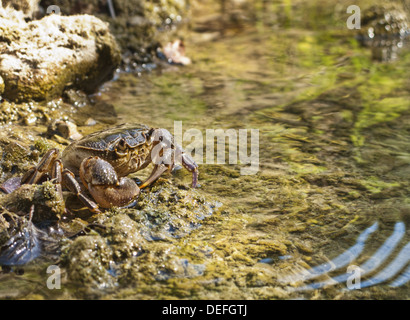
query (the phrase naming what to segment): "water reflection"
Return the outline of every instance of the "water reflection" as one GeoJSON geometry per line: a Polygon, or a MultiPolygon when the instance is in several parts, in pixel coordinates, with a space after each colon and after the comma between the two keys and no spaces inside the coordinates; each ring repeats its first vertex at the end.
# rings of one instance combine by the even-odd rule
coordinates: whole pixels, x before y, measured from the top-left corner
{"type": "Polygon", "coordinates": [[[387,62],[397,60],[399,51],[404,47],[406,39],[405,39],[409,32],[409,27],[407,14],[404,8],[397,3],[389,3],[391,4],[377,5],[373,6],[364,11],[362,19],[364,33],[359,37],[359,41],[365,46],[371,48],[372,58],[377,61],[387,62]]]}
{"type": "Polygon", "coordinates": [[[384,264],[386,264],[389,257],[393,260],[389,263],[376,274],[364,281],[359,283],[358,288],[364,288],[380,284],[386,282],[397,277],[394,281],[389,284],[392,287],[399,287],[404,285],[410,280],[410,265],[405,271],[401,272],[410,260],[410,242],[403,246],[400,250],[398,254],[394,257],[395,250],[399,245],[406,231],[404,222],[397,222],[392,234],[373,255],[362,264],[356,266],[355,262],[359,257],[363,250],[370,235],[378,229],[378,223],[376,222],[360,234],[355,245],[349,248],[344,252],[329,262],[314,267],[296,274],[282,276],[279,281],[290,284],[317,278],[322,275],[326,275],[334,271],[338,271],[348,265],[356,268],[347,268],[347,272],[328,279],[324,281],[320,281],[309,284],[296,287],[291,289],[293,291],[304,291],[317,289],[333,285],[342,284],[346,284],[352,276],[351,270],[355,269],[359,271],[359,281],[363,278],[371,274],[384,264]]]}
{"type": "Polygon", "coordinates": [[[359,37],[359,41],[366,47],[370,48],[372,55],[372,59],[377,61],[384,62],[388,62],[397,60],[399,53],[402,49],[407,43],[406,37],[408,34],[407,32],[402,35],[390,36],[383,37],[385,36],[370,37],[368,38],[363,37],[359,37]]]}
{"type": "MultiPolygon", "coordinates": [[[[362,269],[363,284],[371,286],[385,282],[393,286],[402,286],[408,282],[409,272],[400,272],[406,265],[406,250],[396,255],[409,240],[403,240],[406,232],[402,217],[392,215],[387,223],[395,228],[385,236],[386,220],[376,211],[392,197],[396,197],[396,203],[388,204],[390,209],[402,208],[406,190],[406,173],[392,178],[394,167],[407,168],[394,155],[395,149],[408,150],[407,140],[383,141],[396,134],[407,135],[409,122],[403,119],[407,104],[407,90],[402,85],[409,77],[402,71],[410,59],[405,56],[395,64],[380,64],[370,60],[366,51],[356,47],[351,38],[337,38],[318,28],[317,32],[288,28],[277,30],[270,24],[236,33],[238,28],[225,29],[225,36],[214,36],[221,26],[220,19],[205,19],[194,26],[195,35],[187,41],[194,63],[188,68],[165,72],[138,82],[124,75],[107,95],[107,100],[114,101],[121,116],[163,127],[170,126],[170,119],[180,121],[183,116],[184,125],[202,130],[219,127],[260,128],[261,173],[246,178],[235,173],[235,168],[203,166],[201,192],[217,194],[226,206],[243,209],[244,214],[231,214],[220,230],[213,223],[201,227],[200,233],[189,238],[191,243],[204,238],[213,249],[224,257],[220,264],[211,258],[205,263],[207,279],[198,278],[198,282],[208,284],[220,281],[221,294],[214,297],[227,299],[226,292],[240,292],[247,298],[269,298],[269,288],[287,288],[296,283],[296,293],[345,283],[351,275],[346,269],[353,264],[362,269]],[[301,271],[297,267],[277,280],[277,273],[292,268],[294,261],[309,261],[324,245],[341,254],[329,262],[301,271]],[[355,242],[347,251],[338,250],[345,240],[355,242]],[[367,222],[359,235],[355,236],[358,220],[367,222]],[[379,173],[383,163],[376,156],[382,157],[391,167],[379,173]],[[227,270],[233,270],[232,281],[226,281],[227,270]],[[264,288],[265,292],[257,295],[254,287],[264,288]],[[250,221],[246,228],[242,227],[242,220],[250,221]],[[381,243],[373,252],[374,243],[381,243]],[[377,146],[383,142],[383,149],[377,146]]],[[[374,36],[371,40],[375,51],[384,49],[385,62],[398,54],[405,40],[405,35],[378,43],[374,36]]],[[[379,294],[390,297],[392,293],[380,286],[379,294]]],[[[205,285],[203,295],[214,289],[205,285]]]]}

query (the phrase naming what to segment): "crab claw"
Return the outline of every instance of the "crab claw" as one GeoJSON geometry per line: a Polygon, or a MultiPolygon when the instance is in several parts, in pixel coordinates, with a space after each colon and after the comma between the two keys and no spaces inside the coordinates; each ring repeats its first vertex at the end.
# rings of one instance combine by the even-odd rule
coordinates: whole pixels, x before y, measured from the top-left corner
{"type": "Polygon", "coordinates": [[[162,155],[167,154],[164,162],[159,164],[155,164],[154,168],[151,174],[147,180],[139,187],[140,189],[144,188],[148,186],[161,176],[165,171],[171,172],[175,165],[175,160],[181,163],[185,169],[192,173],[192,188],[196,188],[197,186],[199,172],[198,171],[198,166],[192,157],[184,153],[184,150],[180,146],[176,145],[174,150],[168,150],[162,155]]]}
{"type": "Polygon", "coordinates": [[[123,207],[128,204],[139,195],[140,190],[134,181],[126,177],[119,177],[110,163],[97,157],[90,157],[82,161],[80,168],[80,177],[90,193],[99,206],[103,208],[109,208],[113,206],[123,207]]]}
{"type": "Polygon", "coordinates": [[[153,136],[154,146],[150,153],[149,160],[155,164],[153,171],[149,177],[140,187],[141,189],[146,187],[152,183],[162,175],[165,171],[171,172],[175,167],[176,163],[181,163],[185,169],[192,173],[192,186],[194,189],[197,185],[198,177],[198,167],[194,160],[190,155],[186,154],[182,147],[175,143],[174,138],[168,130],[164,129],[156,129],[153,136]]]}
{"type": "Polygon", "coordinates": [[[154,169],[151,174],[149,178],[141,185],[139,187],[140,189],[144,188],[148,186],[161,176],[165,171],[169,170],[167,166],[163,164],[159,164],[161,165],[155,165],[154,169]]]}

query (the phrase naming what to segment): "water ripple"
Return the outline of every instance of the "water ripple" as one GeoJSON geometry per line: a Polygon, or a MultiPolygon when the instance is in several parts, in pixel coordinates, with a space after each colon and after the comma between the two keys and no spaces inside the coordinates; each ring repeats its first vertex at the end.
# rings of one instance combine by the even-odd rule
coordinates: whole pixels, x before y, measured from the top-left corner
{"type": "Polygon", "coordinates": [[[329,262],[324,263],[309,270],[305,270],[308,272],[302,272],[298,274],[285,277],[280,280],[280,281],[289,283],[303,280],[305,281],[310,279],[327,273],[343,267],[349,264],[359,256],[365,246],[365,242],[370,235],[378,229],[378,223],[376,222],[360,234],[356,242],[356,244],[346,250],[346,251],[329,262]]]}
{"type": "Polygon", "coordinates": [[[341,274],[323,281],[319,281],[305,285],[297,286],[289,290],[294,291],[304,291],[317,289],[338,284],[348,283],[349,279],[353,279],[355,274],[350,273],[351,269],[350,266],[354,266],[359,278],[354,280],[357,282],[353,289],[364,288],[387,282],[391,279],[397,278],[389,284],[392,287],[399,287],[407,283],[410,278],[410,265],[402,272],[410,260],[410,242],[403,246],[396,256],[394,257],[393,253],[400,243],[406,233],[405,224],[402,222],[397,222],[393,232],[372,256],[362,264],[358,266],[352,264],[360,255],[365,247],[368,236],[378,229],[378,223],[376,222],[360,234],[355,244],[351,247],[331,261],[312,268],[308,270],[303,270],[297,274],[283,276],[279,280],[288,284],[295,283],[299,281],[306,281],[323,275],[327,275],[329,272],[336,271],[348,265],[347,272],[341,274]],[[360,280],[376,271],[382,264],[386,262],[389,258],[393,260],[380,271],[368,279],[362,282],[360,280]]]}

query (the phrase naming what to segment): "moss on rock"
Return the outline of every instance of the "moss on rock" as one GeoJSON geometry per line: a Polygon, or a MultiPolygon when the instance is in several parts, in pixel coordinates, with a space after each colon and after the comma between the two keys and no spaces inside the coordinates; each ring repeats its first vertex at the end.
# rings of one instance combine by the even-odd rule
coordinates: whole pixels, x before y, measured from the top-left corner
{"type": "Polygon", "coordinates": [[[0,47],[1,51],[0,74],[4,81],[4,88],[3,97],[13,101],[48,100],[61,95],[64,89],[69,86],[78,87],[88,92],[92,92],[102,83],[110,78],[121,59],[119,49],[114,38],[109,32],[108,24],[93,16],[81,15],[67,17],[56,15],[49,15],[40,20],[27,23],[23,20],[17,22],[0,15],[0,47]]]}
{"type": "Polygon", "coordinates": [[[95,288],[103,289],[112,287],[115,282],[109,270],[112,259],[112,252],[107,244],[105,239],[98,235],[89,235],[76,238],[71,244],[63,261],[63,265],[66,267],[69,279],[74,282],[84,285],[83,290],[89,290],[95,288]]]}

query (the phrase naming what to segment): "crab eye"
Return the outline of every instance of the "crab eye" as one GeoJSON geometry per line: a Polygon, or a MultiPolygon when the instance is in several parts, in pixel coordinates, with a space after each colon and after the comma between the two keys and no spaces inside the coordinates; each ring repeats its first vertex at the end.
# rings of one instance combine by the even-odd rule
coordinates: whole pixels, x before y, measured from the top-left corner
{"type": "Polygon", "coordinates": [[[120,151],[124,151],[128,148],[127,147],[126,143],[124,139],[122,139],[118,142],[117,146],[117,150],[120,151]]]}

